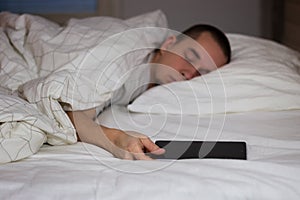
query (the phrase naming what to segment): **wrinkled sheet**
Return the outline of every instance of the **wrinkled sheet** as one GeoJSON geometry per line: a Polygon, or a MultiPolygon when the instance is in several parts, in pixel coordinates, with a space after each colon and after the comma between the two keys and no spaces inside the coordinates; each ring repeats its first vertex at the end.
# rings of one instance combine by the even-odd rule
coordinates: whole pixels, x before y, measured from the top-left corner
{"type": "Polygon", "coordinates": [[[18,160],[26,157],[38,151],[39,147],[45,142],[53,145],[74,144],[77,140],[74,128],[64,110],[81,110],[93,108],[100,106],[110,99],[114,91],[118,90],[143,60],[147,54],[153,50],[165,37],[165,31],[154,27],[167,27],[165,15],[159,11],[149,13],[125,20],[106,17],[96,17],[79,20],[71,19],[64,27],[40,17],[26,14],[18,15],[6,12],[0,13],[0,64],[1,68],[0,77],[1,94],[0,115],[1,120],[0,139],[0,163],[18,160]]]}
{"type": "Polygon", "coordinates": [[[299,188],[300,184],[300,140],[299,129],[300,111],[262,112],[244,113],[218,116],[210,123],[211,119],[206,117],[187,116],[183,118],[181,116],[171,115],[166,116],[128,113],[125,108],[115,107],[106,111],[100,117],[104,125],[139,131],[148,135],[153,139],[160,139],[169,138],[177,132],[177,138],[190,138],[196,131],[196,138],[201,139],[210,128],[210,136],[215,132],[220,133],[218,138],[225,140],[247,140],[248,160],[201,159],[173,161],[169,160],[141,161],[129,161],[113,158],[111,154],[97,147],[82,143],[64,146],[50,146],[44,145],[38,153],[22,161],[0,166],[0,199],[54,199],[58,198],[71,199],[146,199],[170,199],[174,200],[189,199],[204,199],[211,200],[230,199],[234,200],[247,199],[255,200],[268,199],[285,199],[298,200],[300,196],[299,188]]]}

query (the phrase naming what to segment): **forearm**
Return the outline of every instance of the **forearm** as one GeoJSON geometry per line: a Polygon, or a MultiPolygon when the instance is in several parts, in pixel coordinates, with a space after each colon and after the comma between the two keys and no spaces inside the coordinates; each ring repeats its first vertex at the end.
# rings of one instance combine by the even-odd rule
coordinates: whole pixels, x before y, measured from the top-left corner
{"type": "Polygon", "coordinates": [[[133,132],[127,133],[121,130],[109,128],[102,126],[98,125],[93,119],[95,113],[95,109],[83,111],[66,112],[76,129],[78,135],[81,141],[88,143],[93,144],[105,149],[110,152],[115,156],[119,158],[128,159],[152,159],[145,155],[143,150],[145,149],[156,154],[164,153],[164,150],[160,148],[156,145],[147,137],[141,134],[133,132]]]}
{"type": "Polygon", "coordinates": [[[118,131],[112,131],[115,129],[110,129],[106,127],[99,125],[92,120],[90,115],[89,117],[86,113],[85,113],[81,111],[76,111],[72,112],[67,112],[68,115],[76,129],[79,139],[83,142],[84,142],[96,145],[105,149],[109,151],[111,151],[115,137],[117,137],[118,131]]]}

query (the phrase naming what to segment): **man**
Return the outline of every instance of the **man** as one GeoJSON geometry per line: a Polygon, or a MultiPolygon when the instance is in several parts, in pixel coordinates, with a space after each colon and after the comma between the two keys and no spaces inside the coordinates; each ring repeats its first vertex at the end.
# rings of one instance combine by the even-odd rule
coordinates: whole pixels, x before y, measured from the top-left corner
{"type": "MultiPolygon", "coordinates": [[[[148,88],[158,85],[169,83],[175,81],[189,80],[197,76],[203,75],[212,71],[230,62],[231,52],[229,42],[225,35],[221,31],[214,27],[209,25],[196,25],[184,31],[182,35],[169,37],[164,41],[159,49],[155,50],[150,60],[152,66],[150,70],[150,83],[148,88]],[[187,39],[186,35],[194,40],[187,39]]],[[[87,110],[67,112],[68,115],[75,127],[80,141],[96,145],[105,149],[110,152],[116,157],[124,159],[134,159],[151,160],[149,156],[145,155],[144,151],[150,152],[154,154],[163,154],[164,150],[155,145],[149,138],[139,133],[127,133],[121,130],[105,127],[96,123],[94,120],[97,114],[95,108],[87,110]]]]}

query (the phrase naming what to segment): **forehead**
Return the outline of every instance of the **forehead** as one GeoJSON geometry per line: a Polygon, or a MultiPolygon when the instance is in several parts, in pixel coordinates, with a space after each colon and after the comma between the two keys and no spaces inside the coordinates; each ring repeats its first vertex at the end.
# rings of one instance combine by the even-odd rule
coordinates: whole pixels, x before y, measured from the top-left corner
{"type": "Polygon", "coordinates": [[[218,67],[220,67],[226,64],[227,60],[227,59],[223,51],[218,42],[214,39],[210,33],[202,33],[197,39],[197,41],[202,47],[210,57],[216,65],[218,67]]]}
{"type": "Polygon", "coordinates": [[[200,61],[202,65],[208,66],[213,69],[214,68],[216,69],[220,64],[220,62],[216,59],[217,60],[213,59],[216,58],[221,55],[220,54],[221,49],[220,49],[219,45],[215,41],[210,34],[211,33],[202,33],[196,40],[187,36],[182,39],[178,42],[176,46],[177,50],[182,52],[183,53],[187,52],[188,51],[193,51],[199,54],[200,60],[199,58],[199,63],[200,61]],[[216,51],[217,53],[219,55],[216,55],[216,51]]]}
{"type": "Polygon", "coordinates": [[[195,40],[187,36],[182,40],[178,43],[183,49],[189,48],[193,48],[194,49],[202,56],[201,58],[207,63],[211,65],[212,63],[216,66],[214,67],[219,67],[223,66],[226,62],[226,57],[223,52],[220,46],[209,32],[204,32],[199,35],[197,39],[195,40]]]}

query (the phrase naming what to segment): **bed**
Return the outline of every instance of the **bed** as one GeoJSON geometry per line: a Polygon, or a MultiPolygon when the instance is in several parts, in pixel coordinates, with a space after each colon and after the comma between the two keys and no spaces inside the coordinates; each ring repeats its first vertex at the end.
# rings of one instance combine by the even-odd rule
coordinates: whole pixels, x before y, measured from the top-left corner
{"type": "MultiPolygon", "coordinates": [[[[80,83],[96,76],[94,67],[98,65],[99,57],[111,43],[98,44],[103,41],[101,36],[116,35],[121,31],[128,32],[130,37],[123,43],[116,43],[116,37],[111,40],[115,45],[108,59],[128,51],[126,47],[138,38],[143,42],[147,33],[152,36],[147,38],[147,49],[157,44],[157,38],[162,36],[167,23],[163,13],[156,11],[126,20],[104,17],[96,17],[79,20],[73,19],[64,27],[37,16],[6,13],[0,14],[1,34],[0,74],[1,88],[1,104],[0,154],[1,158],[0,173],[0,199],[191,199],[299,199],[300,195],[300,54],[285,46],[269,40],[243,35],[228,33],[233,53],[232,62],[220,69],[204,76],[187,81],[173,83],[148,90],[128,105],[114,105],[104,110],[96,119],[98,123],[110,127],[145,133],[154,141],[162,139],[223,141],[245,141],[247,145],[247,160],[225,159],[199,159],[136,161],[122,160],[115,158],[108,152],[95,146],[77,141],[75,130],[63,111],[71,105],[79,110],[95,105],[97,94],[88,95],[80,92],[98,86],[88,81],[86,85],[80,83]],[[158,28],[140,32],[130,32],[145,26],[158,28]],[[87,64],[92,70],[84,69],[87,64]],[[71,87],[76,93],[69,92],[71,87]]],[[[105,72],[105,76],[112,76],[125,73],[115,66],[105,72]]],[[[110,89],[106,84],[102,90],[110,89]]],[[[120,60],[121,64],[127,60],[120,60]]]]}

